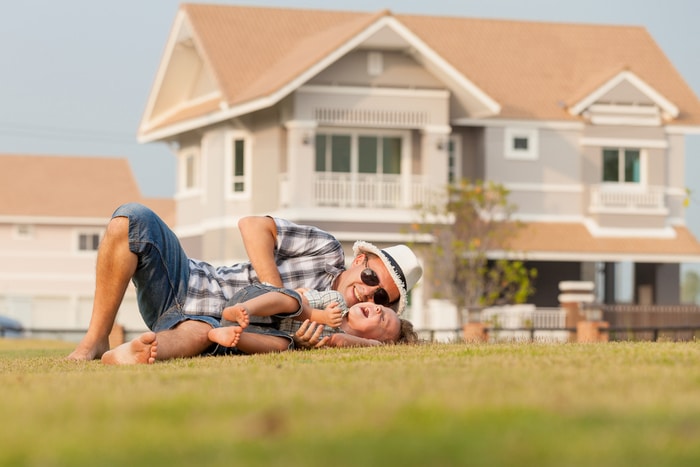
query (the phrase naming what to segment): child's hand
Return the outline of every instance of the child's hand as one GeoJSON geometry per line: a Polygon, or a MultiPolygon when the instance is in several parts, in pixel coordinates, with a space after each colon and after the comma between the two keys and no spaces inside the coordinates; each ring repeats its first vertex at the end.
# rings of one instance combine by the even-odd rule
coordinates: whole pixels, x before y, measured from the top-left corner
{"type": "Polygon", "coordinates": [[[324,309],[324,314],[325,322],[321,323],[337,329],[342,323],[343,310],[339,307],[337,302],[333,302],[324,309]]]}

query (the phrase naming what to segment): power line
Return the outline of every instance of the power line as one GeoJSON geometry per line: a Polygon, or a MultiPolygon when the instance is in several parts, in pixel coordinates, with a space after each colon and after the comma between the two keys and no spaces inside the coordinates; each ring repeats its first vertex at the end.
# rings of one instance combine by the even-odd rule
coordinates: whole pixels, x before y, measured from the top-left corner
{"type": "Polygon", "coordinates": [[[118,132],[81,128],[72,128],[53,126],[13,123],[15,122],[4,122],[0,121],[0,135],[4,135],[46,140],[78,141],[89,142],[95,142],[123,144],[133,144],[137,143],[135,135],[129,135],[124,132],[118,132]]]}

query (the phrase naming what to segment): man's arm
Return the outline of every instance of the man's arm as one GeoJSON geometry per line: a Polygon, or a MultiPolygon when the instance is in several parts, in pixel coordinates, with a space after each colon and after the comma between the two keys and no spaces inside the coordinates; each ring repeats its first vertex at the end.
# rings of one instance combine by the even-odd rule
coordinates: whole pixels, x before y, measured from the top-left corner
{"type": "Polygon", "coordinates": [[[245,248],[249,259],[260,281],[280,287],[284,286],[275,261],[275,250],[277,239],[277,228],[273,219],[269,217],[259,216],[249,216],[239,220],[238,225],[245,248]]]}

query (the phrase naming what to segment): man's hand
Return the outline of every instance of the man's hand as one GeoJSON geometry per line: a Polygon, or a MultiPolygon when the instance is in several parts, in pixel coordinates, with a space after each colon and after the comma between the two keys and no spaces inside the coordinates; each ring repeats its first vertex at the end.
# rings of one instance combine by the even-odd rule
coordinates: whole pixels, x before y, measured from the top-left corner
{"type": "Polygon", "coordinates": [[[320,348],[326,346],[330,339],[328,336],[322,338],[320,337],[323,330],[324,326],[311,321],[307,319],[302,324],[293,337],[296,347],[307,349],[314,348],[320,348]]]}

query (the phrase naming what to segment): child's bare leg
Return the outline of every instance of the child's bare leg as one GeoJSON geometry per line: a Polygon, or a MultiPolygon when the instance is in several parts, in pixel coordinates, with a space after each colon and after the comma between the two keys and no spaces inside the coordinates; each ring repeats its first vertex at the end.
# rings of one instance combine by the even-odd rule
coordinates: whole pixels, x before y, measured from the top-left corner
{"type": "Polygon", "coordinates": [[[243,328],[239,326],[226,326],[222,327],[211,329],[208,333],[209,340],[225,347],[234,347],[238,344],[243,328]]]}
{"type": "Polygon", "coordinates": [[[252,332],[241,333],[237,348],[247,354],[279,352],[289,350],[290,341],[282,337],[270,335],[260,334],[252,332]]]}
{"type": "Polygon", "coordinates": [[[227,321],[237,322],[243,329],[250,323],[250,315],[257,316],[271,316],[283,313],[293,313],[299,309],[299,302],[293,297],[280,292],[272,291],[224,309],[222,315],[227,321]]]}

